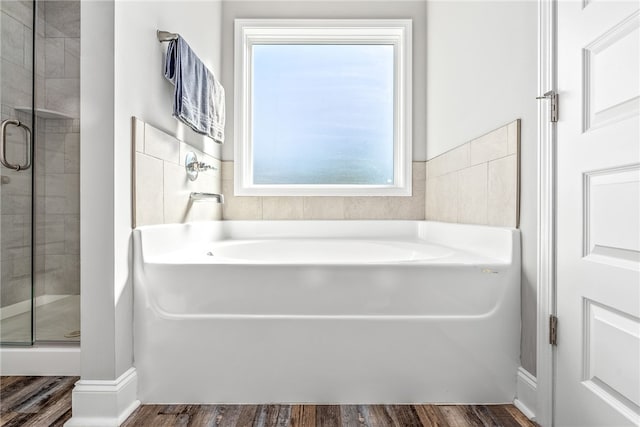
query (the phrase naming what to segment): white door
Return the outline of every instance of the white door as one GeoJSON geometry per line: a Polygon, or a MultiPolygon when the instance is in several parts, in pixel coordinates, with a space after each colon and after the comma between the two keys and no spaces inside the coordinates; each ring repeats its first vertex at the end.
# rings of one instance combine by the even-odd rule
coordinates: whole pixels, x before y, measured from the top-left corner
{"type": "Polygon", "coordinates": [[[640,69],[640,1],[583,0],[577,1],[559,0],[558,5],[558,71],[559,121],[557,126],[557,292],[558,340],[556,358],[555,426],[640,426],[640,69]]]}

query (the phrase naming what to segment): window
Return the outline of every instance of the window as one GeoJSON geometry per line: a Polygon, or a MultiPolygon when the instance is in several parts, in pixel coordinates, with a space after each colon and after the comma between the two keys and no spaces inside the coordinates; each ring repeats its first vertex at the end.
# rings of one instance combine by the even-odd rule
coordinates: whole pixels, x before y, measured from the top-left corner
{"type": "Polygon", "coordinates": [[[240,195],[411,195],[411,20],[236,20],[235,61],[235,194],[240,195]]]}

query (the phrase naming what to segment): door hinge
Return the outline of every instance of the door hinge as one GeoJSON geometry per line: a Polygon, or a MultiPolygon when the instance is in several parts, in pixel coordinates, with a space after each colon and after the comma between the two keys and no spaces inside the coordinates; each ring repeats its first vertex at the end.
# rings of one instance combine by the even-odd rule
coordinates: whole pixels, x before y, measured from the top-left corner
{"type": "Polygon", "coordinates": [[[557,338],[558,318],[554,315],[550,315],[549,332],[549,343],[552,345],[557,345],[557,338]]]}
{"type": "Polygon", "coordinates": [[[550,122],[557,122],[559,114],[559,99],[558,101],[559,95],[552,90],[545,93],[544,95],[536,97],[536,99],[550,99],[550,122]]]}

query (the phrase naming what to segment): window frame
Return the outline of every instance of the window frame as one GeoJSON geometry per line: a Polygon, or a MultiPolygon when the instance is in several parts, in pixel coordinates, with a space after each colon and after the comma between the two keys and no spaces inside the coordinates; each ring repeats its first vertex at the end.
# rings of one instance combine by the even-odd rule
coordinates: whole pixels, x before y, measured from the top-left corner
{"type": "Polygon", "coordinates": [[[234,157],[234,194],[240,196],[412,196],[412,20],[408,19],[235,19],[234,64],[234,157]],[[394,183],[390,185],[379,185],[319,184],[261,185],[253,183],[252,128],[252,47],[257,44],[384,44],[394,45],[394,183]]]}

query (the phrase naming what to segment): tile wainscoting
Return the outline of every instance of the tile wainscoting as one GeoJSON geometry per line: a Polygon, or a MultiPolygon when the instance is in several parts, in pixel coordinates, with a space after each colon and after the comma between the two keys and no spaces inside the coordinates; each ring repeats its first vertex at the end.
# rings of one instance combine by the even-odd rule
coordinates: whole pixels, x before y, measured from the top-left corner
{"type": "Polygon", "coordinates": [[[133,201],[132,227],[158,224],[181,223],[193,221],[220,220],[222,216],[221,204],[209,202],[191,202],[190,192],[220,193],[220,177],[221,161],[134,117],[132,121],[133,165],[132,193],[133,201]],[[218,169],[201,172],[195,181],[189,181],[185,169],[185,154],[190,151],[195,152],[199,161],[213,166],[218,169]]]}
{"type": "Polygon", "coordinates": [[[412,189],[413,195],[409,197],[396,196],[350,197],[304,197],[292,196],[270,197],[246,196],[234,196],[234,161],[222,161],[222,188],[225,199],[225,203],[223,207],[223,218],[229,220],[338,220],[351,219],[355,220],[376,219],[420,220],[425,218],[425,162],[413,162],[412,175],[412,189]]]}
{"type": "Polygon", "coordinates": [[[364,220],[369,219],[428,220],[512,227],[518,227],[519,209],[519,164],[520,120],[516,120],[426,162],[412,162],[413,195],[408,197],[308,197],[288,196],[274,197],[234,196],[234,162],[219,160],[133,117],[134,176],[133,181],[133,226],[208,220],[364,220]],[[195,182],[188,181],[184,169],[184,157],[187,151],[195,151],[200,160],[215,166],[218,170],[203,173],[195,182]],[[189,197],[191,191],[222,193],[226,199],[224,205],[213,203],[191,203],[189,197]]]}
{"type": "Polygon", "coordinates": [[[518,119],[430,160],[426,164],[426,204],[425,208],[426,220],[511,227],[519,227],[519,162],[520,140],[520,120],[518,119]]]}

